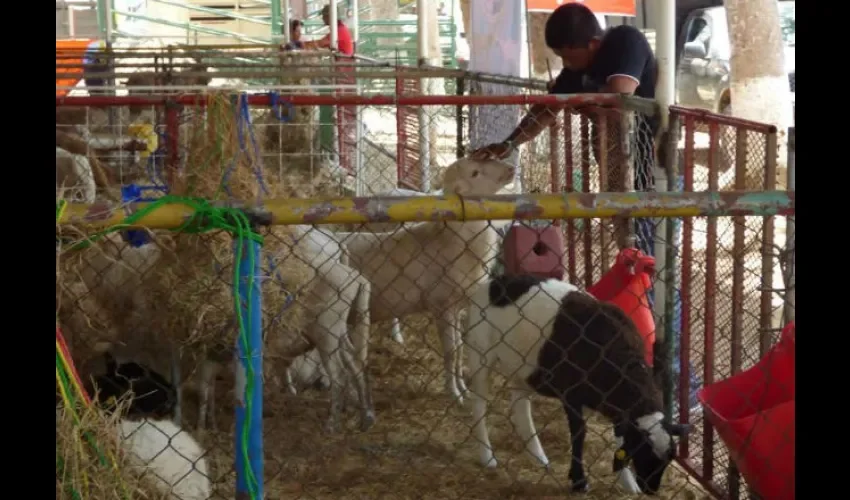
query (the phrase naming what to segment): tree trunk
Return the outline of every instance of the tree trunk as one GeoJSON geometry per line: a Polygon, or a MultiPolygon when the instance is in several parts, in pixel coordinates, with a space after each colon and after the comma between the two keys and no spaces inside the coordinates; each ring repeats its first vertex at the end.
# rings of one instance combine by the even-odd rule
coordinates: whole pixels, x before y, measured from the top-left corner
{"type": "MultiPolygon", "coordinates": [[[[785,66],[784,51],[777,0],[726,0],[727,17],[732,49],[730,90],[733,116],[776,125],[779,131],[777,158],[777,182],[782,187],[786,186],[787,166],[787,128],[792,124],[792,113],[789,82],[785,66]]],[[[761,185],[751,185],[748,181],[748,189],[761,189],[761,185]]],[[[757,174],[763,178],[763,170],[759,170],[757,174]]]]}

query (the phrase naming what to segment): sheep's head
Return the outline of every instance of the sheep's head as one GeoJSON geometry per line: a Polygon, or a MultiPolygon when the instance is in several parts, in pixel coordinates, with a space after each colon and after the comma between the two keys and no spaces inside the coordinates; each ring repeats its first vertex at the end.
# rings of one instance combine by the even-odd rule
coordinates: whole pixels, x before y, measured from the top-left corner
{"type": "Polygon", "coordinates": [[[127,399],[129,403],[124,409],[124,417],[132,419],[143,418],[169,418],[173,413],[176,402],[176,388],[161,375],[146,366],[136,363],[117,363],[111,355],[106,352],[107,373],[92,377],[93,387],[90,383],[89,393],[96,396],[96,400],[108,411],[114,411],[120,401],[127,399]]]}
{"type": "Polygon", "coordinates": [[[515,170],[513,166],[499,160],[488,160],[480,161],[469,158],[461,158],[446,168],[443,178],[443,190],[445,194],[472,195],[490,195],[496,193],[513,181],[515,170]]]}
{"type": "Polygon", "coordinates": [[[663,474],[668,466],[675,457],[675,441],[674,437],[686,435],[690,430],[690,426],[675,424],[668,424],[663,421],[663,414],[659,412],[641,417],[627,425],[614,459],[614,472],[619,475],[621,483],[626,482],[623,486],[633,493],[656,494],[659,490],[663,474]],[[630,462],[633,466],[636,474],[636,484],[627,468],[630,462]]]}

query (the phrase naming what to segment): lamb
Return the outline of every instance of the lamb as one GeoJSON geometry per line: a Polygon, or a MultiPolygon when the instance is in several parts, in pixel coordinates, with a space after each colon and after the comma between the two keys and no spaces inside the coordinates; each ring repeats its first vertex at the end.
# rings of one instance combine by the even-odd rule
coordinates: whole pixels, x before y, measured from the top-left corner
{"type": "Polygon", "coordinates": [[[659,489],[663,473],[675,455],[675,436],[682,436],[689,430],[686,426],[672,425],[664,421],[661,398],[650,369],[644,361],[642,341],[632,320],[615,305],[599,301],[570,284],[558,280],[519,275],[497,277],[477,288],[471,295],[465,343],[470,350],[469,362],[473,405],[474,435],[480,444],[479,459],[484,467],[497,466],[485,423],[491,370],[497,370],[511,385],[512,421],[530,454],[545,467],[549,464],[536,433],[531,414],[530,393],[560,399],[566,413],[572,442],[572,459],[569,475],[574,493],[589,490],[582,459],[586,428],[582,413],[585,407],[599,412],[613,423],[619,446],[615,454],[614,469],[623,485],[633,493],[655,494],[659,489]],[[633,463],[637,478],[637,483],[626,466],[633,463]]]}
{"type": "MultiPolygon", "coordinates": [[[[443,350],[447,392],[461,404],[466,390],[461,374],[461,343],[458,331],[459,315],[465,304],[466,290],[474,283],[485,278],[488,264],[495,255],[497,234],[488,221],[449,222],[443,224],[419,223],[406,226],[404,230],[388,233],[337,232],[334,237],[344,244],[351,265],[359,270],[372,284],[373,295],[370,309],[373,319],[397,322],[396,318],[421,312],[431,312],[435,316],[443,350]],[[388,258],[376,258],[378,254],[388,258]]],[[[514,167],[498,160],[480,161],[463,158],[446,168],[443,180],[444,193],[471,196],[496,194],[514,179],[514,167]]],[[[314,374],[309,370],[291,371],[286,376],[296,385],[307,386],[314,374]]],[[[308,366],[309,360],[300,360],[300,366],[308,366]]],[[[361,352],[360,359],[365,360],[366,354],[361,352]]],[[[363,340],[355,343],[366,345],[363,340]]]]}
{"type": "Polygon", "coordinates": [[[131,466],[153,482],[158,491],[169,498],[188,500],[205,500],[211,497],[212,489],[204,450],[190,434],[169,419],[175,407],[176,391],[162,376],[137,363],[117,363],[108,352],[106,356],[107,374],[95,376],[87,389],[94,399],[109,411],[116,410],[116,402],[129,397],[130,401],[116,429],[131,466]]]}
{"type": "MultiPolygon", "coordinates": [[[[302,225],[294,227],[297,257],[302,259],[314,270],[317,281],[304,298],[308,303],[316,305],[316,315],[303,341],[285,348],[282,357],[298,362],[298,357],[313,348],[317,351],[313,356],[321,361],[322,371],[331,390],[330,412],[326,425],[328,431],[333,432],[338,429],[342,407],[345,402],[342,392],[342,386],[345,381],[344,372],[353,375],[354,386],[361,409],[361,429],[365,430],[372,426],[375,420],[365,369],[370,323],[369,305],[372,285],[354,269],[340,261],[344,251],[340,244],[321,230],[302,225]],[[355,334],[349,335],[349,327],[352,323],[355,334]]],[[[217,363],[212,359],[206,359],[201,371],[201,406],[204,410],[209,406],[212,414],[212,390],[217,363]]],[[[204,428],[206,424],[206,409],[200,413],[199,427],[204,428]]],[[[287,366],[287,381],[291,380],[291,370],[287,366]]],[[[295,389],[288,383],[290,393],[295,389]]]]}
{"type": "MultiPolygon", "coordinates": [[[[461,339],[458,329],[458,314],[465,304],[468,288],[485,278],[488,264],[494,256],[497,246],[495,240],[496,234],[489,226],[488,221],[448,221],[444,223],[423,223],[392,233],[335,233],[346,246],[352,267],[357,268],[372,285],[371,318],[375,321],[391,320],[415,313],[430,312],[436,319],[443,351],[446,391],[459,402],[463,401],[463,394],[466,390],[461,375],[461,339]]],[[[446,168],[443,179],[444,193],[466,196],[493,195],[514,180],[514,166],[497,160],[478,161],[463,157],[446,168]]],[[[365,344],[362,340],[354,344],[365,344]]],[[[365,352],[359,358],[365,359],[365,352]]]]}
{"type": "Polygon", "coordinates": [[[57,183],[57,197],[62,198],[67,198],[84,203],[94,203],[96,194],[96,183],[91,164],[86,156],[71,153],[57,146],[56,149],[57,183]]]}
{"type": "MultiPolygon", "coordinates": [[[[362,408],[361,427],[368,428],[374,421],[374,412],[371,408],[364,369],[367,346],[352,344],[347,332],[347,322],[354,312],[360,317],[355,326],[360,332],[355,338],[368,343],[370,324],[368,306],[371,285],[351,268],[338,261],[342,251],[337,242],[308,226],[297,226],[296,233],[304,244],[296,247],[299,258],[305,259],[316,272],[317,283],[306,300],[319,305],[313,328],[308,334],[307,343],[294,346],[289,357],[293,358],[314,346],[319,347],[332,390],[331,413],[328,420],[328,428],[337,428],[343,400],[339,395],[343,367],[354,374],[355,388],[362,408]],[[363,357],[354,360],[351,354],[352,349],[363,357]],[[302,237],[309,231],[310,237],[302,237]]],[[[123,304],[126,312],[119,318],[113,318],[112,332],[133,331],[133,325],[143,324],[144,314],[151,314],[152,306],[139,285],[143,276],[164,254],[156,243],[136,248],[131,247],[120,241],[119,235],[111,235],[106,238],[109,242],[107,254],[93,254],[81,271],[82,280],[94,294],[99,304],[113,303],[109,310],[117,310],[116,304],[123,304]]],[[[217,358],[208,355],[201,369],[201,396],[199,416],[199,428],[206,428],[209,416],[214,414],[214,378],[221,361],[230,361],[230,356],[217,358]]],[[[108,349],[117,339],[117,335],[111,335],[103,347],[108,349]]],[[[131,346],[131,350],[139,350],[144,346],[131,346]]]]}

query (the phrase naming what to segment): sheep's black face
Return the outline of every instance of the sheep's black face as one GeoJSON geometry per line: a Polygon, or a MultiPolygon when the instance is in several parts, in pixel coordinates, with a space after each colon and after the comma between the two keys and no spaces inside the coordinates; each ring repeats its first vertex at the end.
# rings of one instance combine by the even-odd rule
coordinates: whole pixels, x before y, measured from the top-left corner
{"type": "Polygon", "coordinates": [[[97,400],[108,411],[114,411],[118,401],[133,394],[125,413],[126,418],[167,418],[173,413],[176,403],[176,390],[165,378],[155,372],[135,363],[118,364],[109,374],[95,377],[94,381],[97,389],[97,400]]]}
{"type": "Polygon", "coordinates": [[[689,427],[676,424],[666,425],[655,416],[649,416],[641,419],[629,426],[624,436],[622,449],[617,451],[618,455],[615,459],[615,465],[620,456],[626,456],[625,460],[633,465],[636,477],[637,485],[644,494],[655,495],[660,488],[662,478],[666,469],[675,457],[675,437],[684,435],[689,431],[689,427]]]}
{"type": "Polygon", "coordinates": [[[636,452],[632,458],[636,475],[636,480],[639,487],[644,494],[653,495],[658,492],[664,472],[674,457],[674,446],[670,447],[669,451],[660,457],[655,452],[648,443],[636,452]]]}

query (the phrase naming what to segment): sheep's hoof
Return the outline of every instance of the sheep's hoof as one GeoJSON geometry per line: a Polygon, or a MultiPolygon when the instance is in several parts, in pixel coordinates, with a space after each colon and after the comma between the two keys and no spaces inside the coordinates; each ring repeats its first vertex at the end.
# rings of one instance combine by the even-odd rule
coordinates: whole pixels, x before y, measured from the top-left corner
{"type": "Polygon", "coordinates": [[[588,481],[586,479],[582,479],[574,482],[571,488],[571,493],[586,493],[590,490],[588,481]]]}
{"type": "Polygon", "coordinates": [[[368,412],[361,417],[360,430],[362,433],[368,430],[375,424],[376,418],[373,412],[368,412]]]}
{"type": "Polygon", "coordinates": [[[498,462],[495,458],[495,457],[490,456],[488,459],[488,457],[484,457],[480,460],[482,467],[489,469],[494,469],[498,466],[498,462]]]}

